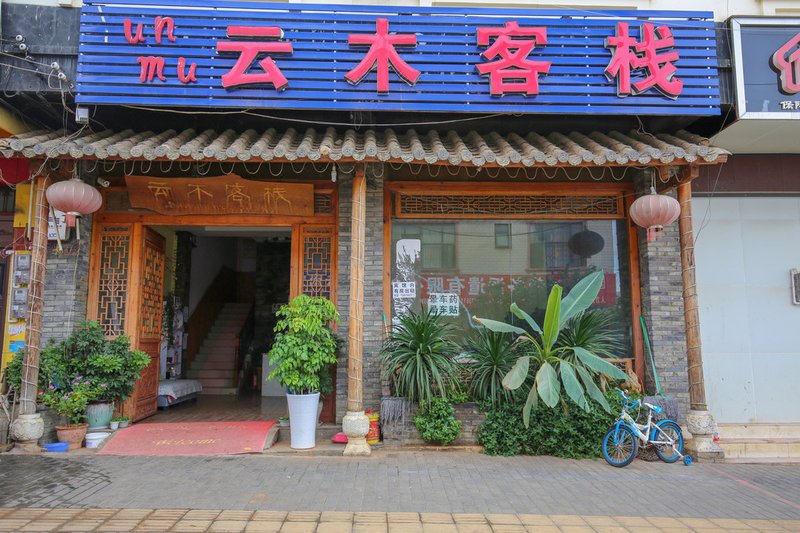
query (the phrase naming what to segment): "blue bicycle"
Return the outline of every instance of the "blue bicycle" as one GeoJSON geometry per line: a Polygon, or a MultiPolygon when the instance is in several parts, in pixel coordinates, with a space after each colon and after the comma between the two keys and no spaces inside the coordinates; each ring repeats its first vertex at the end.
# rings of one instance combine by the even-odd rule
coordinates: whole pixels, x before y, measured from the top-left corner
{"type": "Polygon", "coordinates": [[[617,393],[623,398],[622,412],[616,423],[608,430],[603,439],[602,450],[605,460],[614,467],[624,467],[631,463],[637,454],[639,442],[643,445],[652,444],[658,457],[665,462],[672,463],[682,459],[687,466],[693,462],[691,456],[682,454],[684,444],[681,429],[677,422],[668,419],[657,421],[653,421],[653,414],[661,413],[662,408],[648,403],[637,400],[633,401],[622,391],[617,388],[617,393]],[[643,406],[648,409],[647,424],[638,424],[628,411],[643,406]]]}

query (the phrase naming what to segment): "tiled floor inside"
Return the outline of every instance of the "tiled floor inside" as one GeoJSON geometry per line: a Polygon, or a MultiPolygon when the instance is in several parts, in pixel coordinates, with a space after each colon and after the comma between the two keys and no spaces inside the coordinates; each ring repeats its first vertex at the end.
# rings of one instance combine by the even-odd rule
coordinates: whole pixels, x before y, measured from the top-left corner
{"type": "Polygon", "coordinates": [[[288,413],[287,405],[285,396],[275,397],[263,397],[255,395],[234,396],[200,395],[196,400],[184,402],[165,409],[159,409],[157,414],[142,421],[148,423],[243,421],[255,421],[274,420],[288,413]]]}

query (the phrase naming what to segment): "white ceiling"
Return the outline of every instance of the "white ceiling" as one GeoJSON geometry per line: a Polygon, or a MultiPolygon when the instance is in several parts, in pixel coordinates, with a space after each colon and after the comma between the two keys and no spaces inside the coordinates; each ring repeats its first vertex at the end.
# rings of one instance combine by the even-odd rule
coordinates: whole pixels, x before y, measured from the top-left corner
{"type": "Polygon", "coordinates": [[[710,138],[714,145],[730,151],[735,154],[795,154],[800,153],[800,120],[760,119],[742,119],[729,126],[716,136],[710,138]]]}

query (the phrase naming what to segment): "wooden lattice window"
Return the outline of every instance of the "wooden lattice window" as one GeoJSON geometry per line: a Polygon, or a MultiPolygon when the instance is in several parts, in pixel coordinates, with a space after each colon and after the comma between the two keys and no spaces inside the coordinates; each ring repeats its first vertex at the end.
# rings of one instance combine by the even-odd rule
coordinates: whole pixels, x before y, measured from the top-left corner
{"type": "Polygon", "coordinates": [[[303,231],[302,243],[303,249],[303,260],[301,292],[306,295],[332,298],[335,272],[333,267],[335,258],[334,239],[333,227],[305,227],[303,231]]]}
{"type": "Polygon", "coordinates": [[[149,239],[163,240],[160,235],[149,235],[144,247],[144,260],[141,291],[142,297],[139,319],[139,339],[146,339],[160,338],[162,323],[162,296],[165,260],[163,249],[163,243],[151,243],[149,239]]]}
{"type": "Polygon", "coordinates": [[[605,218],[617,218],[623,216],[621,196],[617,194],[591,195],[494,194],[428,194],[397,192],[395,205],[397,218],[446,218],[456,216],[471,218],[524,218],[539,216],[571,218],[580,217],[605,218]]]}
{"type": "Polygon", "coordinates": [[[109,226],[101,228],[100,249],[97,306],[97,318],[106,336],[117,336],[125,333],[125,326],[127,295],[127,287],[130,259],[130,246],[131,236],[130,229],[124,226],[116,227],[109,226]]]}

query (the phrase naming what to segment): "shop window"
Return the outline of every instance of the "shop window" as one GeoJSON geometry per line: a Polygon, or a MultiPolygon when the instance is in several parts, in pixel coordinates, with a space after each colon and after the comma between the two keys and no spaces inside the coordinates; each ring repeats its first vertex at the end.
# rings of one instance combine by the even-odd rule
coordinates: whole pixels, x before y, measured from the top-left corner
{"type": "Polygon", "coordinates": [[[434,224],[426,225],[404,224],[399,229],[399,239],[418,239],[420,243],[420,257],[421,267],[426,270],[442,270],[454,268],[456,264],[455,243],[455,224],[434,224]]]}
{"type": "Polygon", "coordinates": [[[470,219],[454,221],[445,224],[418,220],[410,221],[394,218],[392,222],[391,265],[391,312],[393,319],[406,311],[432,307],[454,324],[461,339],[472,335],[480,327],[471,319],[475,316],[505,321],[518,322],[508,309],[513,301],[542,323],[549,290],[557,283],[563,287],[565,295],[580,279],[597,270],[604,271],[604,285],[593,307],[608,318],[622,340],[619,356],[629,356],[631,343],[630,281],[626,222],[622,220],[546,220],[470,219]]]}
{"type": "Polygon", "coordinates": [[[531,224],[529,233],[530,259],[529,267],[534,270],[562,269],[581,266],[581,257],[572,251],[569,246],[570,237],[583,229],[582,223],[568,222],[558,223],[546,222],[531,224]]]}

